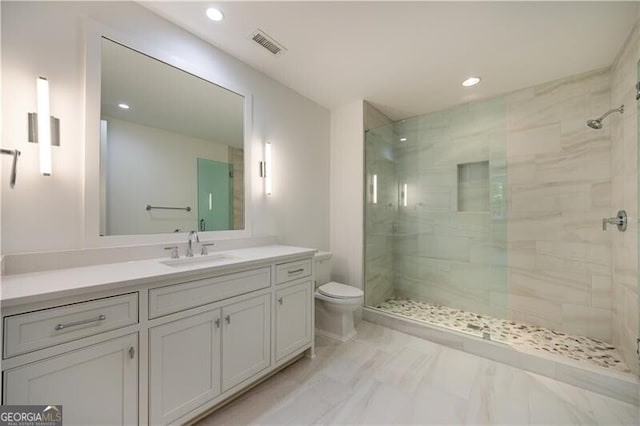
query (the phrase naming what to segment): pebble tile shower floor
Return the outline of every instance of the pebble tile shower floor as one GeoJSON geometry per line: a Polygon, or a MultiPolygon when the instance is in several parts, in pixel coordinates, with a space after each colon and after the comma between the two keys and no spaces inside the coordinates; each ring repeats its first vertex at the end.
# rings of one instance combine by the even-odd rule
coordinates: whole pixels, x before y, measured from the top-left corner
{"type": "Polygon", "coordinates": [[[545,328],[512,321],[499,319],[452,308],[446,306],[403,298],[392,298],[377,306],[378,309],[428,323],[432,325],[441,326],[458,331],[482,336],[483,332],[490,334],[491,340],[506,343],[512,346],[536,350],[570,359],[582,363],[589,364],[614,370],[625,373],[631,373],[613,346],[605,342],[582,336],[575,336],[545,328]]]}

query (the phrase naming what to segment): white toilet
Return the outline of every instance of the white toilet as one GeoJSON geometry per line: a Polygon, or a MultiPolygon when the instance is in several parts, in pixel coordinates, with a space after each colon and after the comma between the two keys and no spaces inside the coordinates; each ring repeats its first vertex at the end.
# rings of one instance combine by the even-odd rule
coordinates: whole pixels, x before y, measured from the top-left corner
{"type": "Polygon", "coordinates": [[[315,301],[315,323],[316,333],[344,342],[353,338],[357,334],[354,324],[354,312],[363,305],[364,295],[362,290],[352,286],[330,281],[331,267],[331,252],[317,252],[314,259],[314,273],[316,282],[315,301]]]}

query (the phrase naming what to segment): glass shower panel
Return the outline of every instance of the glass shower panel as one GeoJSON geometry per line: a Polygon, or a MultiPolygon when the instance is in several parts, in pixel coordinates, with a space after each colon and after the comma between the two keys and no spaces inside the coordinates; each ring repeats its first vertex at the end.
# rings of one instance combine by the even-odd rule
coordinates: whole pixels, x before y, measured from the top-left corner
{"type": "Polygon", "coordinates": [[[365,147],[365,167],[368,183],[376,173],[380,189],[380,176],[384,174],[387,191],[386,206],[382,214],[379,195],[377,204],[367,199],[365,215],[365,251],[366,301],[368,306],[466,332],[481,334],[486,324],[477,314],[503,319],[507,317],[508,292],[506,262],[507,229],[506,164],[506,126],[504,101],[500,98],[458,107],[402,121],[367,132],[365,147]],[[381,158],[388,159],[382,172],[381,158]]]}
{"type": "Polygon", "coordinates": [[[392,233],[397,207],[397,193],[392,135],[394,130],[393,125],[368,130],[366,134],[365,163],[366,184],[365,193],[365,267],[366,283],[365,302],[367,306],[377,306],[393,296],[393,266],[392,233]]]}
{"type": "Polygon", "coordinates": [[[395,124],[393,136],[395,163],[395,170],[398,208],[392,224],[391,240],[393,256],[393,271],[394,297],[403,298],[412,296],[422,284],[419,278],[419,225],[418,205],[421,201],[418,169],[420,162],[421,146],[418,131],[418,119],[408,119],[395,124]]]}

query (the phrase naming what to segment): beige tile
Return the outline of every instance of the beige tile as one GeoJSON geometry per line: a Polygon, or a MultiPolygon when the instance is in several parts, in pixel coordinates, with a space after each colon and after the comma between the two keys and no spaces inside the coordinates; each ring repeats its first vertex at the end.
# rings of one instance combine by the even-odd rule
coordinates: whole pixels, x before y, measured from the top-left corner
{"type": "Polygon", "coordinates": [[[577,335],[593,337],[600,340],[611,341],[611,311],[607,309],[594,308],[589,306],[585,306],[567,303],[562,305],[562,318],[563,328],[569,333],[577,335]]]}
{"type": "Polygon", "coordinates": [[[509,308],[513,311],[518,311],[530,314],[540,318],[545,318],[547,323],[553,325],[548,328],[558,329],[558,325],[562,323],[562,314],[561,305],[554,301],[547,299],[542,299],[533,295],[531,296],[514,294],[512,284],[510,286],[511,292],[509,295],[509,308]]]}
{"type": "Polygon", "coordinates": [[[561,148],[560,141],[560,126],[555,123],[538,127],[534,127],[508,133],[507,140],[509,155],[515,157],[524,156],[554,152],[560,152],[561,148]]]}
{"type": "Polygon", "coordinates": [[[612,295],[611,282],[611,277],[607,275],[591,275],[592,290],[591,297],[592,297],[591,306],[595,308],[599,308],[609,310],[611,309],[611,299],[612,295]]]}

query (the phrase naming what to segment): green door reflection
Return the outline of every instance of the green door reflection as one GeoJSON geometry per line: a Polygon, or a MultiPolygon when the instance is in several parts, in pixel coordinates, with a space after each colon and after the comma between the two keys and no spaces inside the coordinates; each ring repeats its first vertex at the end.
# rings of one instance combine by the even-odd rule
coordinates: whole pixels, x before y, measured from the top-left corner
{"type": "Polygon", "coordinates": [[[200,158],[197,159],[198,181],[198,227],[199,231],[216,231],[233,229],[233,173],[232,166],[227,163],[200,158]]]}

